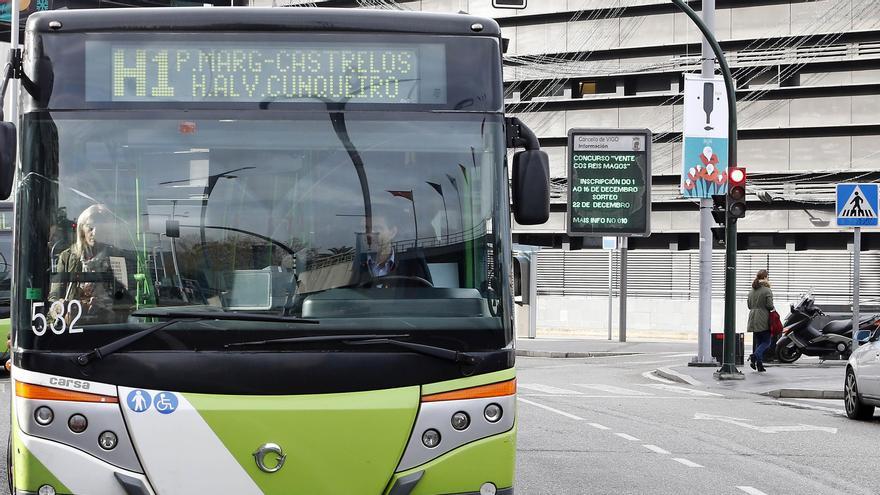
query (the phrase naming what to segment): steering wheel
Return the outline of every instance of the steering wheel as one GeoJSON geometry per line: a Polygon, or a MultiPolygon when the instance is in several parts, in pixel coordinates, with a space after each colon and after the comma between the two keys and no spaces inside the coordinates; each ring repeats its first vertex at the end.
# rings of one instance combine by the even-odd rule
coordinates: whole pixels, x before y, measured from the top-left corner
{"type": "Polygon", "coordinates": [[[361,284],[361,287],[368,288],[376,287],[380,285],[386,285],[406,287],[423,287],[434,288],[433,284],[429,281],[421,277],[415,276],[390,275],[376,277],[361,284]]]}

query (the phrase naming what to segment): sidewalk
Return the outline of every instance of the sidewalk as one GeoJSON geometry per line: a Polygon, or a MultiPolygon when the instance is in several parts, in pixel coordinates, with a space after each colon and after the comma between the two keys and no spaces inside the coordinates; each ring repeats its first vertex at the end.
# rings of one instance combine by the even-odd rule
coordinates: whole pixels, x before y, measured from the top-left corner
{"type": "Polygon", "coordinates": [[[602,356],[630,355],[644,353],[671,352],[681,353],[696,352],[697,342],[693,341],[670,340],[666,341],[658,340],[651,340],[631,339],[623,343],[613,340],[586,338],[581,339],[569,338],[538,338],[534,339],[522,338],[516,338],[516,354],[520,356],[533,357],[580,358],[602,356]]]}
{"type": "MultiPolygon", "coordinates": [[[[842,397],[846,361],[826,361],[822,364],[816,357],[803,357],[793,364],[767,363],[768,372],[758,373],[750,369],[747,363],[737,368],[745,375],[745,380],[718,381],[713,377],[716,367],[689,367],[688,363],[697,351],[697,341],[666,341],[633,339],[622,343],[615,340],[593,339],[539,338],[534,339],[518,338],[516,342],[516,356],[554,358],[581,358],[656,353],[669,353],[682,354],[679,362],[655,371],[655,375],[672,380],[708,388],[790,398],[814,398],[837,399],[842,397]]],[[[746,345],[746,354],[750,353],[750,346],[746,345]]]]}

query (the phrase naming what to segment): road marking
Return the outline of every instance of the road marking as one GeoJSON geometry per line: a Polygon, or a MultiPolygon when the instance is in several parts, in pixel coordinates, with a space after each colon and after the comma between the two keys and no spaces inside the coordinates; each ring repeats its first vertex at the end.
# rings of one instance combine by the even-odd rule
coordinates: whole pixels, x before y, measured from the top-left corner
{"type": "Polygon", "coordinates": [[[648,448],[647,449],[659,454],[668,455],[672,454],[670,452],[655,445],[650,444],[646,444],[642,446],[646,448],[648,448]]]}
{"type": "Polygon", "coordinates": [[[534,402],[518,397],[518,401],[538,407],[572,419],[579,420],[583,420],[583,418],[577,416],[563,411],[558,410],[548,406],[534,402]]]}
{"type": "Polygon", "coordinates": [[[670,391],[687,395],[706,397],[724,397],[723,394],[714,393],[706,391],[693,389],[688,387],[665,384],[641,384],[644,386],[662,390],[670,391]]]}
{"type": "Polygon", "coordinates": [[[667,364],[676,362],[679,360],[676,358],[666,358],[668,359],[645,361],[633,361],[617,362],[614,364],[621,365],[633,365],[656,364],[667,364]]]}
{"type": "Polygon", "coordinates": [[[582,395],[582,393],[578,391],[560,388],[547,385],[539,384],[524,384],[518,383],[517,386],[524,389],[551,394],[558,395],[582,395]]]}
{"type": "Polygon", "coordinates": [[[640,439],[624,433],[616,433],[614,434],[626,440],[631,441],[640,441],[640,439]]]}
{"type": "Polygon", "coordinates": [[[737,486],[736,488],[750,495],[767,495],[766,493],[759,490],[753,487],[749,486],[737,486]]]}
{"type": "Polygon", "coordinates": [[[588,425],[597,429],[602,430],[610,430],[610,428],[600,424],[596,423],[588,423],[588,425]]]}
{"type": "Polygon", "coordinates": [[[656,381],[666,384],[673,384],[677,382],[654,375],[652,371],[648,371],[640,374],[645,378],[656,381]]]}
{"type": "Polygon", "coordinates": [[[682,464],[689,467],[700,468],[704,467],[701,465],[684,458],[673,458],[673,460],[682,464]]]}
{"type": "Polygon", "coordinates": [[[624,396],[651,396],[652,394],[636,390],[629,389],[603,384],[573,384],[576,386],[608,393],[621,395],[624,396]]]}
{"type": "Polygon", "coordinates": [[[778,400],[774,403],[781,405],[799,408],[828,412],[838,415],[846,415],[845,410],[842,405],[839,409],[837,408],[813,405],[800,402],[793,402],[778,400]]]}
{"type": "Polygon", "coordinates": [[[700,413],[696,413],[693,419],[698,420],[704,420],[717,421],[734,425],[766,433],[795,432],[816,431],[834,434],[837,434],[837,428],[816,426],[804,424],[771,426],[758,426],[748,423],[749,419],[737,418],[700,413]]]}
{"type": "Polygon", "coordinates": [[[540,397],[568,397],[584,399],[642,399],[646,400],[653,399],[667,399],[680,400],[683,398],[680,395],[676,396],[660,396],[648,395],[644,396],[610,395],[574,394],[543,394],[537,393],[519,392],[518,396],[525,396],[533,398],[540,397]]]}

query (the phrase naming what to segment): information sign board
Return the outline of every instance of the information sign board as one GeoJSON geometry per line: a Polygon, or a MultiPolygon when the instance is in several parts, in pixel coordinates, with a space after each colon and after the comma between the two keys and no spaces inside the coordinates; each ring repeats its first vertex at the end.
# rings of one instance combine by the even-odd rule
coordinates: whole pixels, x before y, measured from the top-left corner
{"type": "Polygon", "coordinates": [[[568,181],[569,187],[567,232],[573,236],[650,236],[651,187],[651,131],[646,129],[571,129],[568,134],[568,181]]]}

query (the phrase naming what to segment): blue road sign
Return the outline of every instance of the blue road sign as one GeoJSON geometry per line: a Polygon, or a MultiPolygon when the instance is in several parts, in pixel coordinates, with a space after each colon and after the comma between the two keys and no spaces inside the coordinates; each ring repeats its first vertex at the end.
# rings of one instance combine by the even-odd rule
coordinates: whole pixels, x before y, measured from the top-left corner
{"type": "Polygon", "coordinates": [[[836,187],[836,216],[838,226],[878,226],[878,183],[838,183],[836,187]]]}

